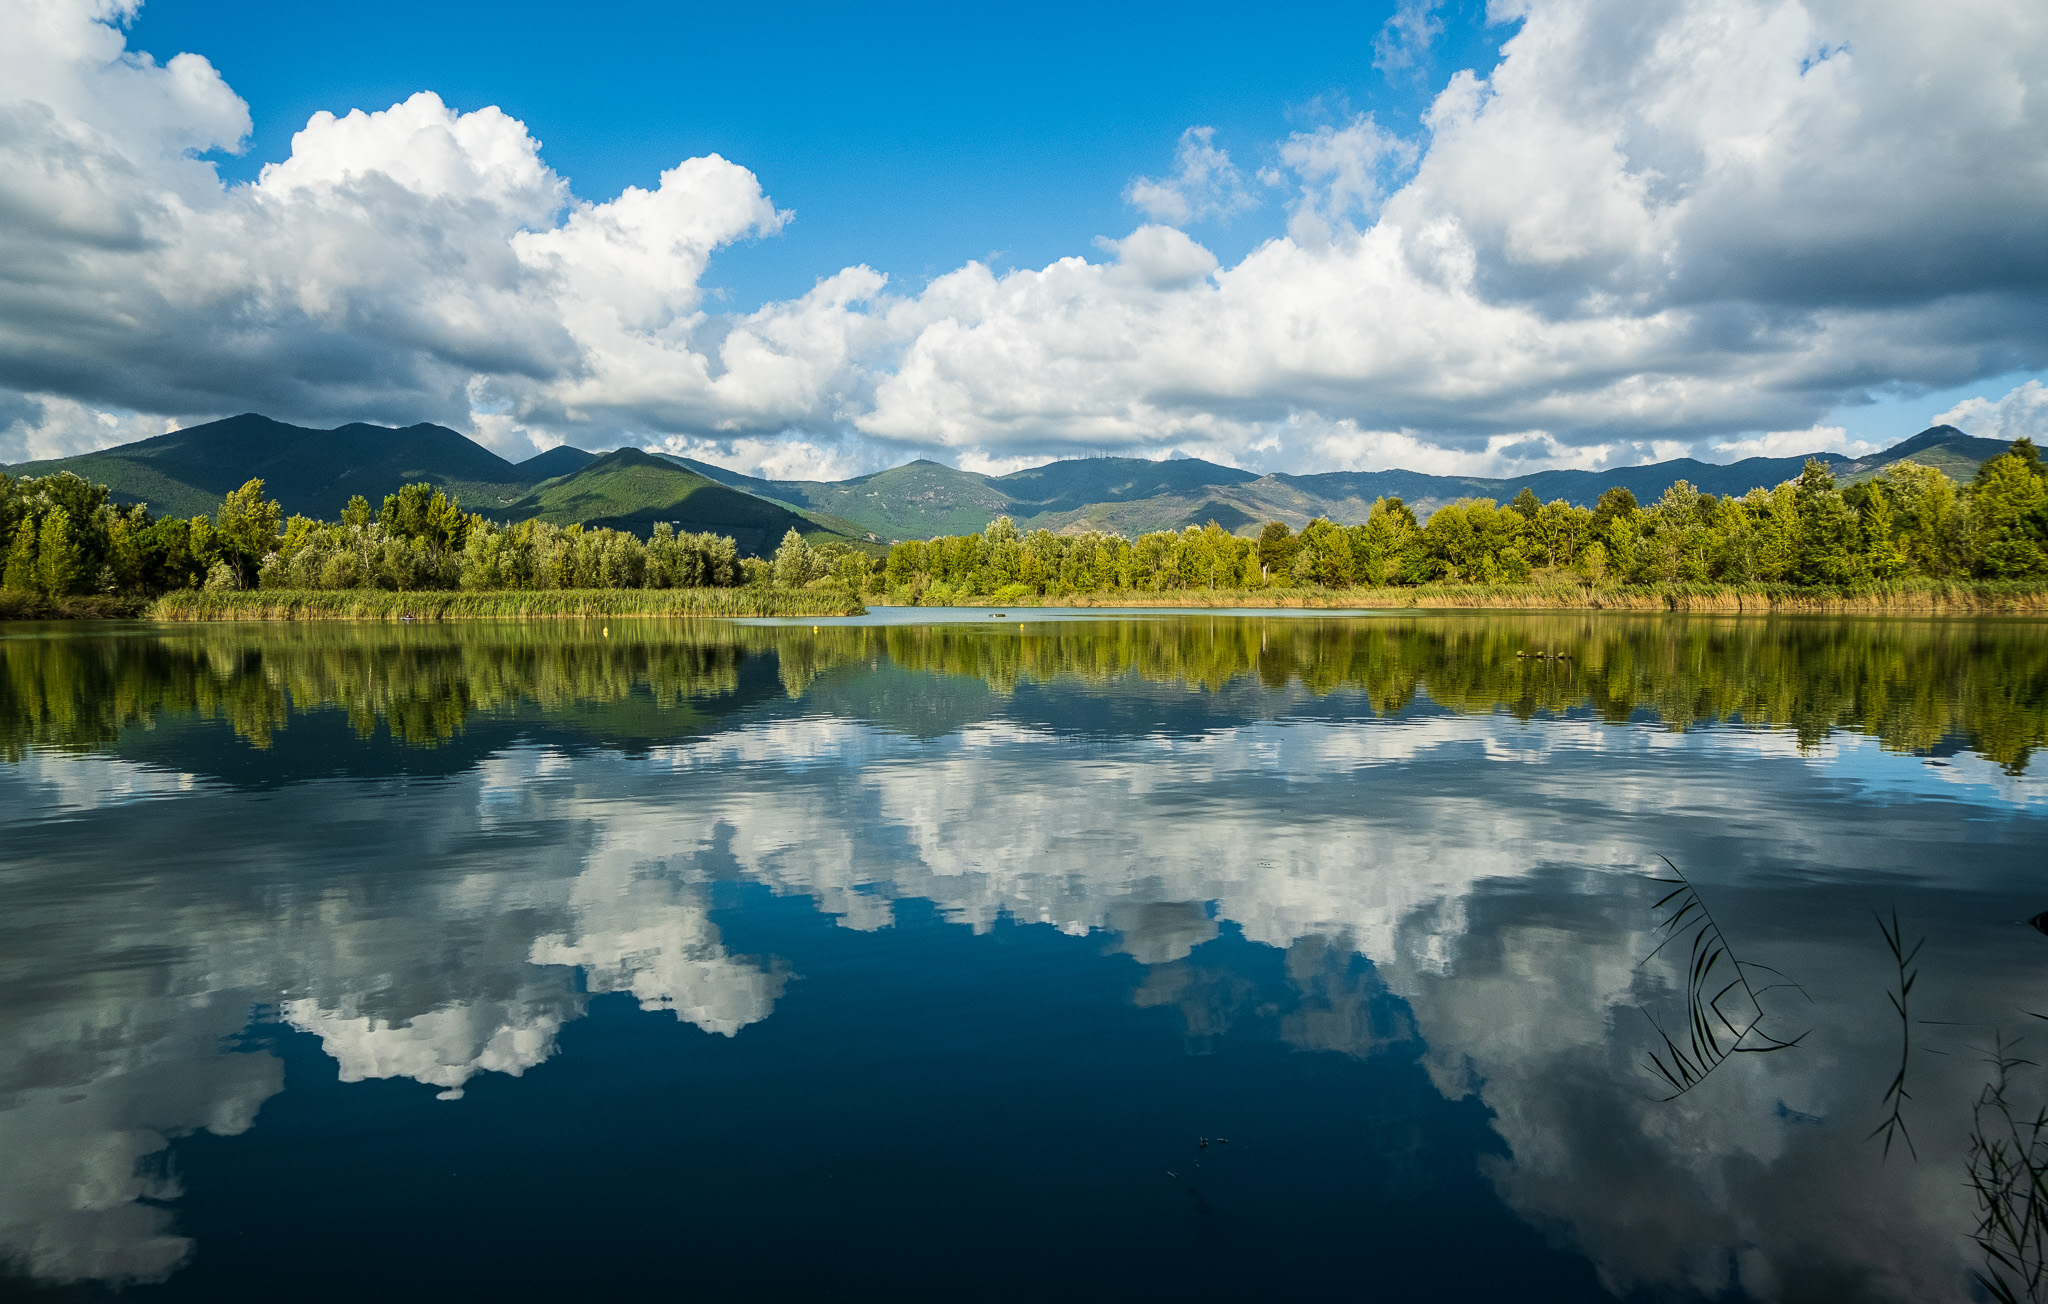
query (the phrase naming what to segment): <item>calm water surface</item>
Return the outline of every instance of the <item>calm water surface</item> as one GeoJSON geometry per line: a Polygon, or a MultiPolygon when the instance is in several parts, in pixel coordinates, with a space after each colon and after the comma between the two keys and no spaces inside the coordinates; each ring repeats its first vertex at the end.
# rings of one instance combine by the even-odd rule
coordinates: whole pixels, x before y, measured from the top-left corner
{"type": "MultiPolygon", "coordinates": [[[[1979,1254],[1965,1157],[1997,1037],[2047,1039],[2048,937],[2025,921],[2048,908],[2048,629],[2033,623],[1688,620],[1566,615],[1009,618],[977,612],[866,622],[286,628],[0,625],[0,1297],[198,1300],[623,1297],[1176,1298],[1967,1300],[1979,1254]],[[1720,1003],[1755,1054],[1703,1054],[1687,1035],[1731,965],[1693,982],[1689,904],[1754,981],[1720,1003]],[[1875,914],[1923,948],[1904,1024],[1889,1004],[1900,979],[1875,914]]],[[[2041,1070],[2020,1066],[2010,1095],[2038,1103],[2041,1070]]]]}

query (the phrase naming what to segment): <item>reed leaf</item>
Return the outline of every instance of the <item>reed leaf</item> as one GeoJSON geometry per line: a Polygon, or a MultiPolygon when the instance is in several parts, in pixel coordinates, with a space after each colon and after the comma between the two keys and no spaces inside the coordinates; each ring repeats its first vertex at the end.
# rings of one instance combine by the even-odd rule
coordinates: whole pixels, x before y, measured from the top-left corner
{"type": "Polygon", "coordinates": [[[1655,927],[1664,936],[1638,966],[1645,965],[1681,939],[1687,950],[1685,965],[1685,1034],[1676,1039],[1649,1009],[1642,1010],[1663,1047],[1649,1052],[1646,1067],[1671,1090],[1659,1100],[1669,1101],[1691,1090],[1734,1054],[1779,1051],[1799,1045],[1807,1033],[1783,1040],[1762,1030],[1766,1015],[1760,996],[1768,991],[1789,987],[1804,994],[1804,989],[1775,969],[1739,959],[1695,886],[1669,858],[1660,856],[1675,877],[1653,879],[1672,886],[1652,907],[1653,914],[1662,914],[1655,927]],[[1757,987],[1751,973],[1772,975],[1780,981],[1757,987]]]}
{"type": "Polygon", "coordinates": [[[1903,932],[1894,907],[1889,923],[1881,916],[1875,916],[1896,967],[1895,990],[1885,993],[1900,1022],[1900,1057],[1898,1067],[1882,1099],[1888,1113],[1867,1139],[1883,1136],[1884,1154],[1887,1159],[1894,1140],[1903,1140],[1910,1154],[1917,1160],[1917,1152],[1905,1119],[1904,1108],[1911,1099],[1908,1084],[1911,1050],[1910,996],[1918,975],[1914,963],[1925,939],[1921,938],[1909,948],[1903,943],[1903,932]]]}
{"type": "Polygon", "coordinates": [[[1972,1274],[1987,1296],[2004,1304],[2048,1299],[2048,1108],[2025,1109],[2012,1099],[2013,1074],[2020,1068],[2037,1066],[2018,1054],[2020,1040],[2007,1042],[2001,1033],[1989,1058],[1994,1073],[1974,1106],[1966,1178],[1977,1200],[1980,1221],[1970,1236],[1984,1255],[1984,1264],[1972,1274]]]}

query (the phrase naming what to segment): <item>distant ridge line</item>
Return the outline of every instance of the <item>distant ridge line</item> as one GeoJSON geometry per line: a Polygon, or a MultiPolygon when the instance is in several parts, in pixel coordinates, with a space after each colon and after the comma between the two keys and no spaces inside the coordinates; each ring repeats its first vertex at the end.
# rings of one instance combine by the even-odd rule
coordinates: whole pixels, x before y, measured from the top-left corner
{"type": "MultiPolygon", "coordinates": [[[[1811,457],[1827,462],[1840,478],[1854,483],[1909,455],[1963,479],[2008,444],[1939,424],[1863,459],[1827,452],[1717,464],[1686,458],[1603,471],[1555,469],[1502,478],[1432,474],[1401,469],[1260,474],[1182,455],[1153,459],[1095,451],[999,475],[963,471],[928,458],[838,481],[773,480],[680,455],[639,450],[619,461],[565,443],[514,464],[451,428],[424,422],[396,429],[357,422],[322,431],[247,413],[96,452],[0,468],[15,475],[71,471],[108,485],[116,498],[184,516],[211,512],[229,490],[256,476],[288,511],[332,519],[355,493],[374,503],[403,484],[425,480],[458,495],[466,507],[501,519],[543,487],[571,482],[595,469],[614,475],[630,459],[649,494],[675,496],[681,489],[648,471],[659,465],[798,517],[806,528],[871,544],[979,531],[998,516],[1011,516],[1022,528],[1095,529],[1131,534],[1215,520],[1241,532],[1275,518],[1297,526],[1318,515],[1347,523],[1363,519],[1374,498],[1396,496],[1423,515],[1460,498],[1511,499],[1525,487],[1547,502],[1558,497],[1585,507],[1612,486],[1626,488],[1641,501],[1653,501],[1679,478],[1710,494],[1738,494],[1791,479],[1811,457]]],[[[615,482],[603,491],[604,519],[654,520],[665,504],[620,500],[615,482]]],[[[766,530],[775,513],[749,513],[735,528],[766,530]]],[[[572,495],[551,498],[550,518],[560,515],[572,495]]]]}

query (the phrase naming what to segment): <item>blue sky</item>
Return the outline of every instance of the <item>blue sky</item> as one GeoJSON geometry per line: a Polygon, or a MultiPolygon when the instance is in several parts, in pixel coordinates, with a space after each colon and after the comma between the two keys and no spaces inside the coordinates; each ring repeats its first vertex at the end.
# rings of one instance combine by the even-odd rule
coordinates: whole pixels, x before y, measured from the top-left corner
{"type": "MultiPolygon", "coordinates": [[[[1003,266],[1039,267],[1131,229],[1133,214],[1120,196],[1131,177],[1163,170],[1184,127],[1204,123],[1240,162],[1257,164],[1288,131],[1366,111],[1411,131],[1450,68],[1490,69],[1513,24],[1486,24],[1483,4],[1448,5],[1436,15],[1445,30],[1424,65],[1389,76],[1374,67],[1374,43],[1395,7],[1389,3],[1289,5],[1284,23],[1239,2],[1160,6],[1051,3],[1021,11],[954,4],[867,6],[793,4],[766,11],[726,5],[575,5],[485,4],[364,2],[338,7],[217,0],[150,0],[133,26],[131,45],[166,59],[180,50],[203,51],[249,105],[254,129],[244,155],[220,155],[223,176],[252,181],[261,165],[288,156],[291,137],[315,111],[376,110],[428,89],[460,111],[495,105],[527,124],[551,165],[587,197],[607,198],[628,185],[650,186],[679,159],[714,152],[754,170],[776,204],[797,216],[777,237],[727,247],[713,260],[709,279],[737,310],[803,293],[821,276],[858,262],[918,283],[976,258],[1003,266]]],[[[1286,227],[1277,202],[1200,227],[1203,241],[1228,264],[1286,227]]]]}
{"type": "Polygon", "coordinates": [[[663,447],[761,474],[842,476],[925,456],[993,471],[1086,453],[1202,456],[1255,470],[1409,469],[1487,474],[1882,447],[1941,417],[1995,437],[2048,436],[2048,25],[2036,0],[1987,0],[1951,14],[1908,0],[1405,0],[1374,5],[987,8],[433,5],[282,6],[222,0],[0,0],[0,239],[0,462],[59,455],[247,410],[309,425],[441,421],[515,457],[557,444],[663,447]]]}

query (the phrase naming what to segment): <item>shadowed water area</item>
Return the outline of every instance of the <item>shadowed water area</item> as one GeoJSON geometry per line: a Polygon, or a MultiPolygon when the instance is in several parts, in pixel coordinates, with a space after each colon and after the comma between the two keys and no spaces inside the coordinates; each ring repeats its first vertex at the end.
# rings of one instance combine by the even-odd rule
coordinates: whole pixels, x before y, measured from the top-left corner
{"type": "Polygon", "coordinates": [[[2048,1058],[2048,866],[2048,626],[2029,621],[1760,620],[1547,614],[1011,617],[920,611],[911,623],[551,622],[430,626],[0,626],[0,1298],[176,1300],[663,1297],[1188,1298],[1955,1300],[1981,1299],[1986,1209],[2029,1218],[1985,1163],[2004,1127],[2026,1155],[2044,1071],[2018,1060],[2048,1058]]]}

